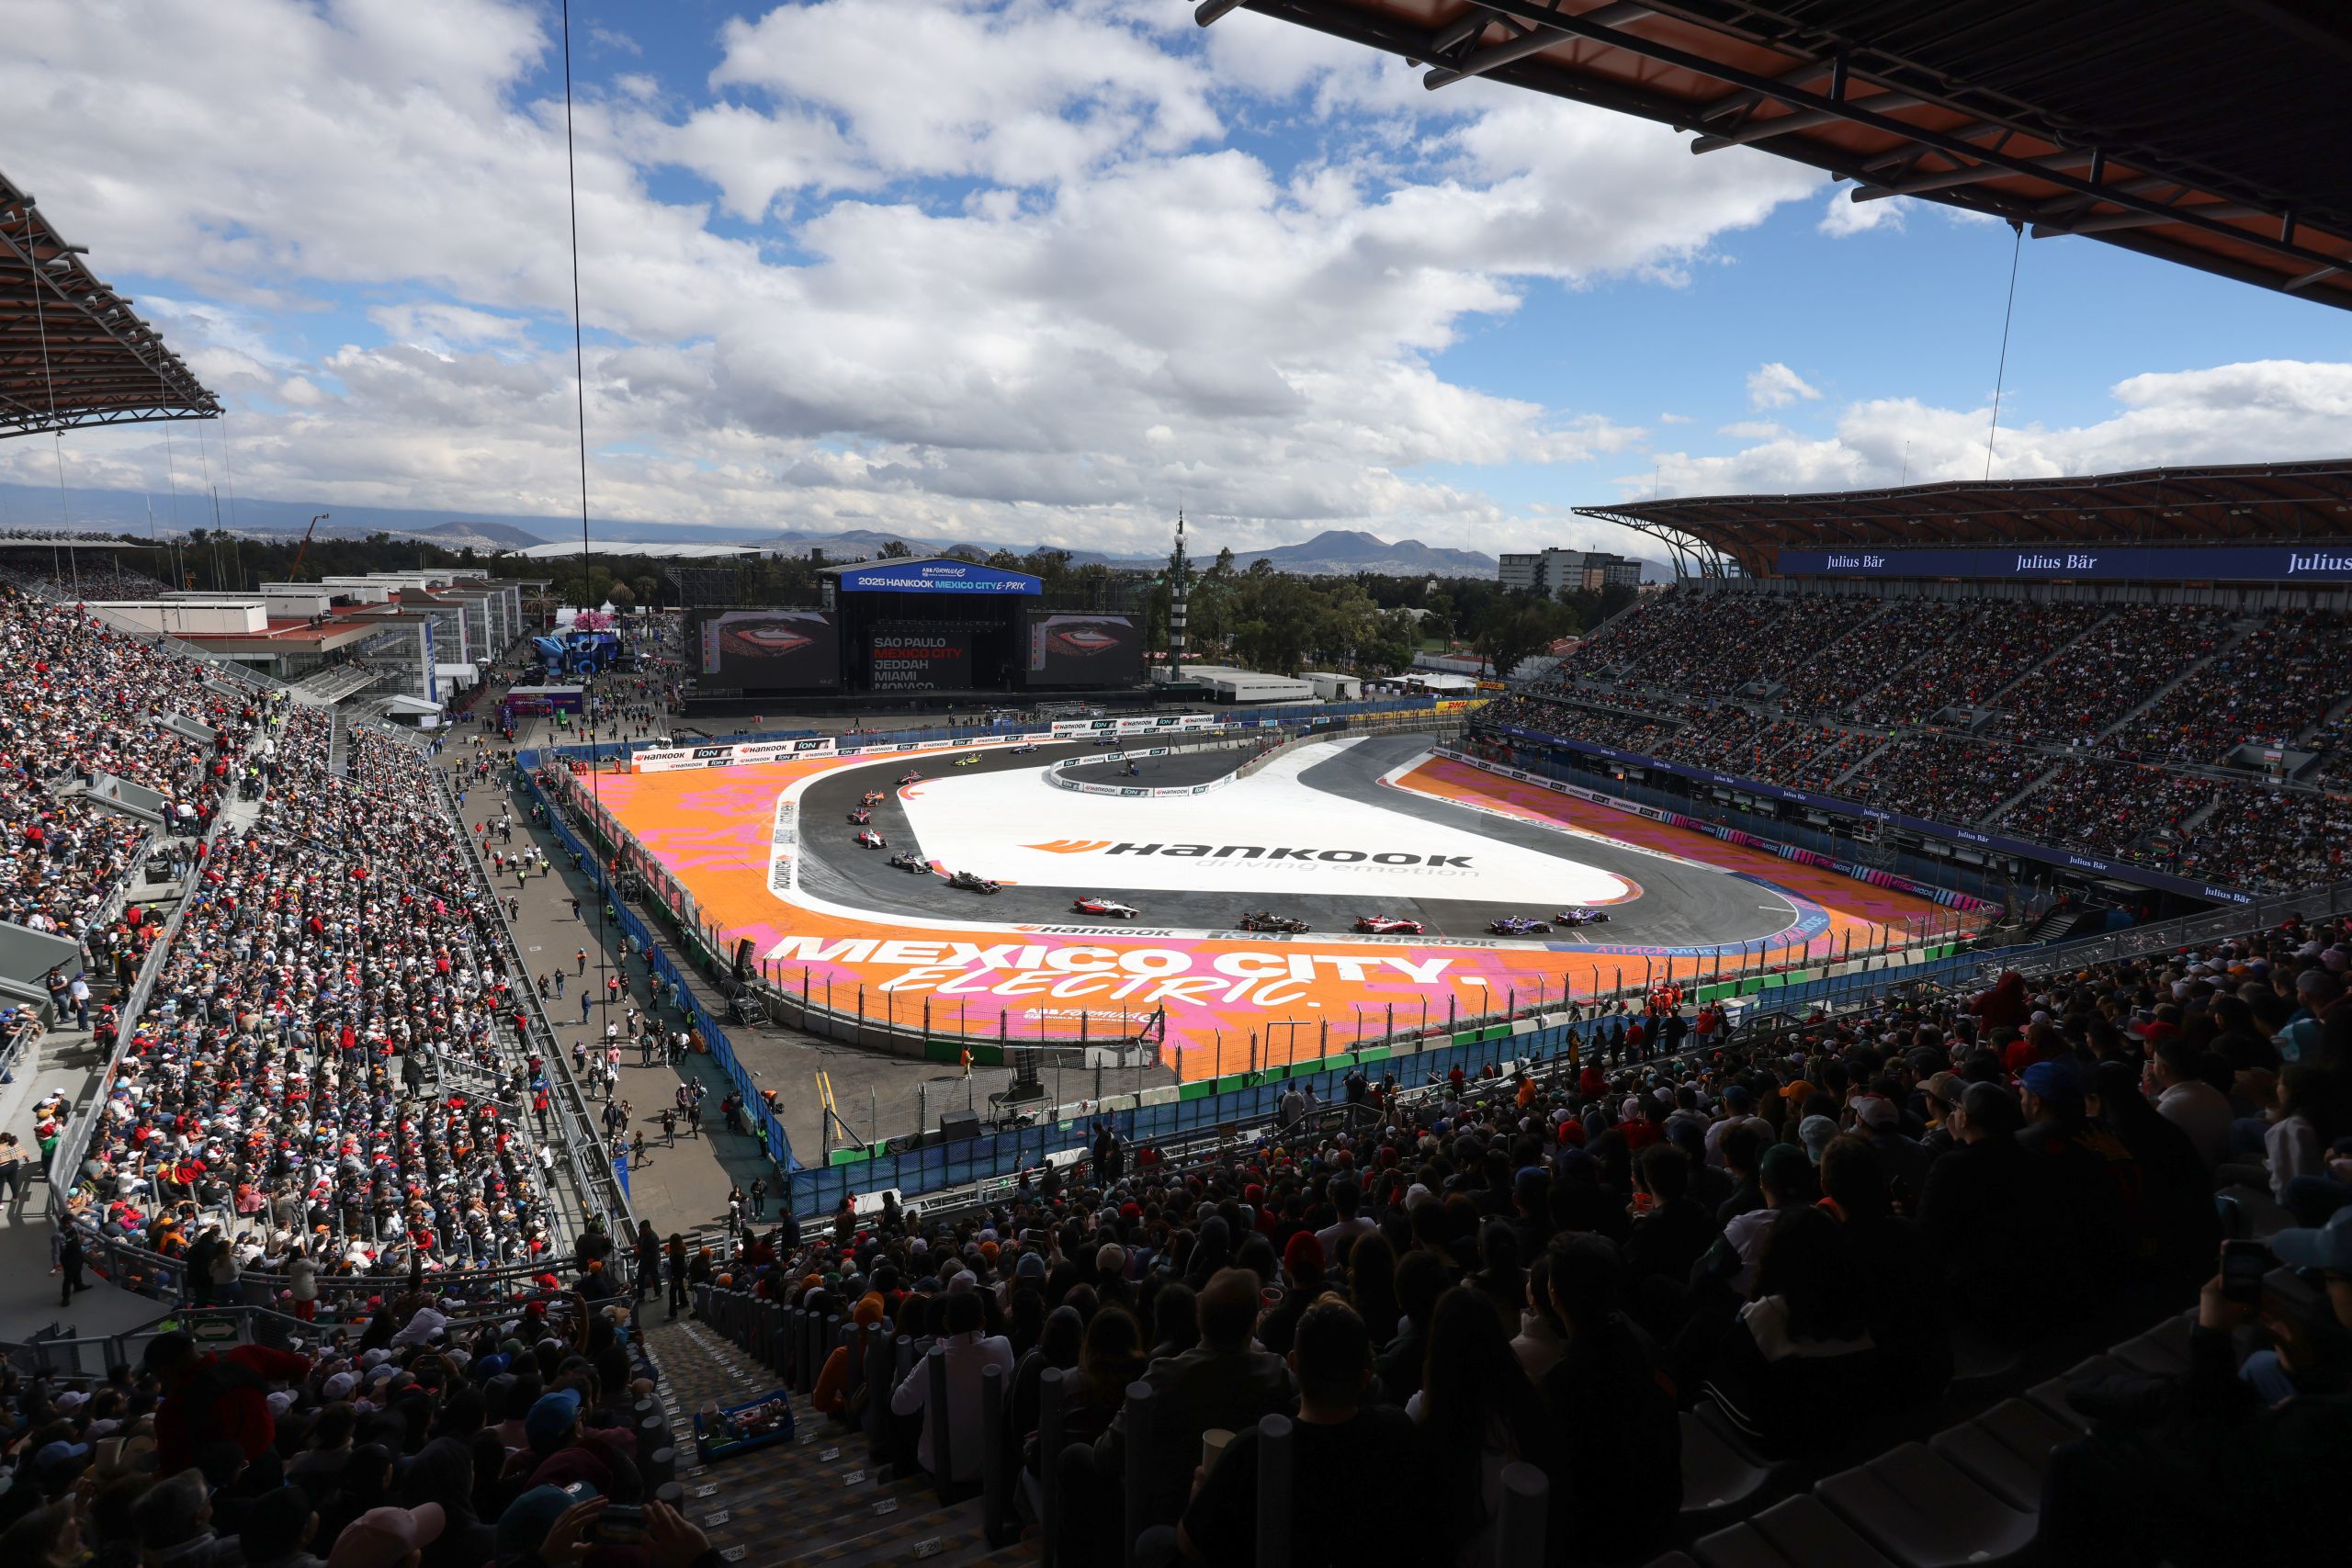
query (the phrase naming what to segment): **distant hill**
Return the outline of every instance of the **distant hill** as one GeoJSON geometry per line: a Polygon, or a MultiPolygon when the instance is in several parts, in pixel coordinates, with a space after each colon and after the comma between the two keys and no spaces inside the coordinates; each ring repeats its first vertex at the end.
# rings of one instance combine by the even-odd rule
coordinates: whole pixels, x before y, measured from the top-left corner
{"type": "Polygon", "coordinates": [[[417,530],[413,536],[454,549],[470,546],[479,550],[525,549],[548,542],[540,536],[509,524],[483,521],[455,521],[417,530]]]}
{"type": "Polygon", "coordinates": [[[1363,572],[1402,576],[1423,575],[1492,578],[1499,569],[1496,558],[1480,552],[1429,546],[1412,538],[1391,543],[1362,531],[1329,530],[1305,543],[1235,554],[1235,565],[1245,568],[1261,558],[1276,570],[1305,575],[1348,575],[1363,572]]]}

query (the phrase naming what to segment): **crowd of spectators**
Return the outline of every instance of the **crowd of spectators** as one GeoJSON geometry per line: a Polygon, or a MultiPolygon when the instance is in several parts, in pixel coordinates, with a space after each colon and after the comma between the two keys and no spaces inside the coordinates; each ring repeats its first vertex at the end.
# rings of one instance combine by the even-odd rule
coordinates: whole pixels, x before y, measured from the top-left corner
{"type": "Polygon", "coordinates": [[[0,1371],[0,1423],[11,1461],[0,1496],[0,1554],[32,1568],[560,1568],[586,1561],[605,1568],[719,1568],[722,1559],[699,1529],[658,1497],[636,1445],[634,1403],[657,1386],[654,1369],[633,1356],[630,1310],[594,1294],[594,1275],[583,1272],[579,1291],[545,1288],[505,1315],[467,1319],[462,1303],[426,1288],[388,1292],[374,1307],[279,1348],[247,1344],[211,1353],[180,1329],[155,1337],[138,1364],[84,1385],[0,1371]]]}
{"type": "Polygon", "coordinates": [[[436,807],[427,756],[412,741],[364,728],[349,733],[345,774],[329,771],[333,722],[322,710],[290,705],[263,768],[272,787],[254,821],[232,828],[200,866],[194,900],[109,1083],[86,1160],[71,1179],[71,1206],[89,1239],[118,1238],[171,1259],[199,1296],[256,1267],[277,1276],[380,1275],[536,1260],[557,1241],[543,1169],[520,1115],[526,1067],[501,1050],[497,1031],[519,1006],[495,939],[497,916],[452,822],[436,807]],[[435,1087],[453,1062],[507,1092],[501,1100],[435,1087]]]}
{"type": "Polygon", "coordinates": [[[1924,733],[1894,742],[1873,756],[1840,786],[1843,797],[1894,812],[1930,820],[1967,824],[1982,821],[2051,767],[2052,760],[2039,753],[1957,736],[1924,733]]]}
{"type": "MultiPolygon", "coordinates": [[[[1533,1462],[1551,1479],[1550,1562],[1635,1562],[1668,1544],[1682,1498],[1678,1413],[1707,1403],[1765,1458],[1821,1472],[1939,1425],[1956,1344],[2022,1347],[2029,1379],[2204,1297],[2185,1406],[2143,1391],[2139,1411],[2185,1416],[2185,1428],[2090,1436],[2053,1458],[2043,1513],[2082,1562],[2128,1562],[2153,1513],[2176,1525],[2172,1562],[2309,1561],[2340,1519],[2335,1474],[2291,1446],[2314,1440],[2332,1467],[2352,1442],[2352,1364],[2335,1351],[2351,1327],[2352,1008],[2339,1004],[2352,939],[2339,927],[2293,924],[2235,942],[2028,982],[2012,973],[1979,997],[1913,998],[1768,1038],[1700,1031],[1696,1051],[1610,1069],[1591,1057],[1511,1077],[1350,1080],[1355,1120],[1179,1162],[1101,1134],[1086,1167],[1038,1172],[1008,1201],[959,1215],[842,1213],[818,1235],[781,1231],[740,1259],[731,1284],[947,1348],[948,1404],[933,1409],[922,1363],[888,1396],[898,1451],[919,1464],[943,1423],[961,1474],[978,1464],[981,1370],[1008,1372],[1006,1439],[1033,1477],[1057,1466],[1068,1560],[1110,1561],[1125,1473],[1141,1466],[1149,1523],[1174,1525],[1186,1555],[1216,1562],[1249,1559],[1259,1416],[1295,1414],[1295,1562],[1491,1562],[1502,1466],[1533,1462]],[[2280,1258],[2329,1270],[2320,1316],[2264,1301],[2261,1353],[2228,1335],[2256,1314],[2216,1304],[2221,1188],[2236,1184],[2299,1222],[2272,1241],[2280,1258]],[[2104,1489],[2108,1464],[2147,1445],[2204,1480],[2153,1496],[2104,1489]],[[1065,1452],[1038,1452],[1038,1378],[1065,1372],[1065,1452]],[[1154,1417],[1138,1439],[1125,1422],[1125,1389],[1138,1379],[1154,1388],[1154,1417]],[[2257,1493],[2222,1483],[2240,1443],[2265,1457],[2257,1493]],[[1329,1505],[1385,1476],[1377,1508],[1329,1505]],[[1240,1434],[1204,1458],[1207,1433],[1240,1434]]],[[[849,1416],[831,1371],[814,1403],[849,1416]]],[[[2104,1416],[2119,1394],[2086,1387],[2075,1398],[2104,1416]]]]}
{"type": "Polygon", "coordinates": [[[1562,660],[1556,679],[1612,678],[1672,691],[1731,694],[1752,681],[1781,682],[1878,606],[1871,601],[1856,601],[1853,612],[1824,614],[1821,601],[1752,593],[1709,594],[1673,589],[1644,600],[1639,614],[1624,618],[1607,637],[1587,640],[1562,660]]]}
{"type": "Polygon", "coordinates": [[[108,556],[58,550],[52,562],[51,551],[18,551],[0,561],[0,581],[35,596],[62,604],[156,599],[170,591],[166,584],[144,573],[121,566],[108,556]]]}
{"type": "Polygon", "coordinates": [[[2213,812],[2196,826],[2178,860],[2184,874],[2230,882],[2233,886],[2258,891],[2288,891],[2346,880],[2346,846],[2352,843],[2352,804],[2338,796],[2265,790],[2260,786],[2233,786],[2232,795],[2249,794],[2256,798],[2213,812]]]}
{"type": "Polygon", "coordinates": [[[2288,611],[2270,615],[2199,674],[2134,717],[2106,744],[2120,755],[2148,761],[2193,763],[2222,763],[2242,744],[2287,748],[2317,724],[2346,696],[2343,671],[2352,668],[2352,618],[2325,611],[2288,611]]]}
{"type": "Polygon", "coordinates": [[[2180,676],[2192,663],[2221,648],[2230,635],[2234,614],[2215,606],[2133,604],[2118,608],[1997,697],[2004,732],[2021,742],[2086,749],[2126,714],[2180,676]]]}
{"type": "Polygon", "coordinates": [[[214,690],[193,665],[89,619],[0,585],[0,652],[13,674],[0,705],[0,919],[80,940],[107,914],[141,863],[152,833],[144,822],[89,800],[85,791],[106,774],[160,794],[164,832],[200,834],[217,813],[222,795],[239,780],[240,758],[259,720],[250,696],[214,690]],[[163,728],[175,716],[192,719],[217,732],[209,744],[163,728]]]}
{"type": "Polygon", "coordinates": [[[2170,863],[2184,840],[2186,821],[2212,802],[2224,784],[2210,777],[2171,773],[2134,764],[2101,759],[2075,759],[2061,763],[2050,777],[2001,819],[2004,830],[2033,841],[2153,864],[2170,863]]]}
{"type": "Polygon", "coordinates": [[[2342,670],[2352,660],[2352,617],[2319,611],[2280,612],[2246,629],[2226,607],[1779,596],[1671,590],[1645,601],[1640,611],[1582,649],[1569,673],[1642,687],[1641,705],[1656,713],[1679,682],[1690,693],[1673,717],[1636,718],[1599,706],[1609,688],[1534,690],[1489,707],[1486,717],[1683,764],[1720,769],[1937,822],[2003,829],[2023,839],[2182,870],[2242,889],[2276,892],[2341,874],[2344,807],[2332,797],[2279,790],[2255,776],[2155,771],[2225,761],[2240,744],[2301,744],[2323,752],[2308,777],[2328,790],[2351,778],[2352,726],[2320,723],[2344,694],[2342,670]],[[1996,706],[1989,726],[1973,733],[1917,730],[1951,706],[1996,706]],[[1819,652],[1773,668],[1756,658],[1790,659],[1796,608],[1818,625],[1819,652]],[[2212,662],[2118,729],[2120,717],[2210,655],[2212,662]],[[1744,705],[1712,700],[1748,681],[1785,687],[1744,705]],[[1851,725],[1820,721],[1825,711],[1850,716],[1851,725]]]}

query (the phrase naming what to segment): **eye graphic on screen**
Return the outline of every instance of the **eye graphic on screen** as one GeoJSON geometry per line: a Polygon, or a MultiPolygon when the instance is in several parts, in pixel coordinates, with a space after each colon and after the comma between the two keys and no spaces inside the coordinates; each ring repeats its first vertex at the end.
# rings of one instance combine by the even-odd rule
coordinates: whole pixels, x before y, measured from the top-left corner
{"type": "Polygon", "coordinates": [[[784,623],[771,622],[725,627],[722,631],[722,642],[726,651],[744,657],[780,657],[809,646],[814,639],[784,623]]]}
{"type": "Polygon", "coordinates": [[[1119,647],[1121,640],[1114,633],[1100,626],[1082,623],[1053,629],[1049,640],[1053,652],[1074,657],[1090,657],[1119,647]]]}

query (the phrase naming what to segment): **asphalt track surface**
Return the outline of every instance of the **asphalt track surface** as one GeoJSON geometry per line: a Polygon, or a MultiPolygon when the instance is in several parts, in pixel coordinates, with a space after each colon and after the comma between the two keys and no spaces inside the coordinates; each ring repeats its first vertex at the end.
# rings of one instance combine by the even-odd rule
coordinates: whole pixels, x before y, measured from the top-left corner
{"type": "MultiPolygon", "coordinates": [[[[1487,923],[1508,914],[1548,919],[1557,910],[1519,908],[1471,900],[1408,899],[1374,910],[1340,897],[1285,894],[1273,875],[1262,890],[1245,893],[1153,893],[1126,897],[1118,886],[1019,885],[991,896],[955,890],[940,876],[892,869],[888,855],[906,848],[922,853],[894,793],[897,779],[914,765],[928,777],[953,776],[953,752],[941,751],[912,763],[903,757],[825,773],[806,790],[800,803],[801,885],[812,894],[844,906],[919,919],[937,917],[1018,924],[1091,924],[1070,911],[1072,898],[1093,893],[1133,904],[1142,910],[1139,926],[1229,931],[1243,909],[1267,909],[1306,920],[1312,931],[1349,931],[1358,915],[1375,913],[1422,921],[1430,935],[1484,939],[1487,923]],[[888,850],[861,850],[847,818],[869,789],[885,793],[871,823],[889,841],[888,850]]],[[[1609,923],[1533,939],[1564,947],[1631,945],[1725,946],[1772,935],[1794,922],[1795,909],[1783,894],[1738,876],[1682,864],[1609,840],[1576,836],[1378,784],[1381,776],[1426,750],[1426,738],[1396,734],[1364,739],[1300,773],[1300,785],[1610,872],[1641,887],[1641,897],[1609,908],[1609,923]]],[[[1188,757],[1142,760],[1139,785],[1202,783],[1206,756],[1222,755],[1237,767],[1247,752],[1195,753],[1188,757]]],[[[1030,771],[1101,749],[1082,745],[1050,745],[1024,756],[987,750],[965,772],[1030,771]]],[[[1075,776],[1125,782],[1116,764],[1081,770],[1075,776]]],[[[1103,919],[1106,931],[1130,923],[1103,919]]]]}

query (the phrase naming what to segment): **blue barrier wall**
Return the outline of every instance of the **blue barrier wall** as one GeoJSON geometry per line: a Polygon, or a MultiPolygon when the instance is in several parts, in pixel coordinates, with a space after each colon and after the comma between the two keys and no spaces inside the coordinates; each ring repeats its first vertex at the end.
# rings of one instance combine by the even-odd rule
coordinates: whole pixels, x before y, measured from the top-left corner
{"type": "Polygon", "coordinates": [[[607,877],[599,852],[580,840],[557,808],[542,795],[526,767],[521,777],[532,799],[543,808],[547,822],[577,863],[592,876],[596,892],[614,913],[631,951],[644,958],[665,1002],[677,1008],[690,1024],[700,1032],[714,1062],[721,1067],[741,1096],[748,1122],[759,1130],[771,1158],[786,1176],[787,1189],[792,1185],[791,1174],[798,1169],[783,1127],[768,1111],[722,1028],[684,982],[666,951],[656,943],[645,923],[616,896],[607,877]]]}

